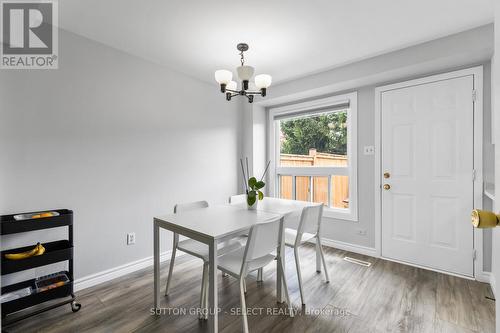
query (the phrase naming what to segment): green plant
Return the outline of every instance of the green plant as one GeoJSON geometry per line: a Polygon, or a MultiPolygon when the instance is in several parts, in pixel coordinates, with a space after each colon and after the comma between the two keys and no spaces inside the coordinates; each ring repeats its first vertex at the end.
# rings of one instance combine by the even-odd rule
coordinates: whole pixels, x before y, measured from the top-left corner
{"type": "Polygon", "coordinates": [[[260,190],[266,185],[263,181],[264,177],[265,177],[270,165],[270,160],[267,164],[263,174],[259,181],[254,177],[247,178],[249,174],[248,158],[245,158],[246,164],[246,174],[245,169],[243,165],[243,161],[241,158],[240,160],[243,176],[243,180],[247,179],[249,180],[244,182],[245,189],[247,196],[247,203],[249,206],[253,206],[257,200],[263,200],[264,196],[263,192],[260,190]]]}
{"type": "Polygon", "coordinates": [[[258,200],[263,200],[264,196],[263,191],[259,191],[265,186],[265,183],[261,180],[262,181],[257,181],[256,177],[252,177],[248,179],[247,204],[251,207],[256,201],[258,197],[258,200]]]}

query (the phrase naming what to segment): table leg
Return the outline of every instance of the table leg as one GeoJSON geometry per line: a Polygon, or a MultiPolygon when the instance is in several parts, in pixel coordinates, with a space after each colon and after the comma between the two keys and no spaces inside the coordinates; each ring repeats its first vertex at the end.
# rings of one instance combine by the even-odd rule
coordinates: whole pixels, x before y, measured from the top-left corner
{"type": "MultiPolygon", "coordinates": [[[[284,288],[283,279],[286,278],[286,268],[285,264],[286,260],[286,255],[285,248],[284,237],[282,236],[280,244],[278,251],[278,255],[281,259],[282,265],[282,270],[280,266],[279,268],[280,262],[281,261],[277,260],[276,259],[277,269],[277,298],[279,303],[283,303],[285,301],[284,292],[284,288]]],[[[285,223],[283,222],[284,218],[282,218],[282,223],[285,223]]]]}
{"type": "Polygon", "coordinates": [[[218,301],[217,264],[217,241],[214,240],[209,246],[209,319],[209,333],[218,333],[218,301]]]}
{"type": "Polygon", "coordinates": [[[154,220],[154,305],[155,309],[160,309],[160,228],[158,223],[154,220]]]}

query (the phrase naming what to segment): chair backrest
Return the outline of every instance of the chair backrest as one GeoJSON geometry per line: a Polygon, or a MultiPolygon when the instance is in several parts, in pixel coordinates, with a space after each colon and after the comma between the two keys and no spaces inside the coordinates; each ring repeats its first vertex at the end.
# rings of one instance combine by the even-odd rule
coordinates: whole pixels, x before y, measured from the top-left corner
{"type": "Polygon", "coordinates": [[[315,234],[319,233],[321,224],[323,208],[323,204],[313,205],[315,206],[304,207],[301,214],[299,226],[297,230],[297,239],[300,240],[303,233],[308,233],[315,234]]]}
{"type": "Polygon", "coordinates": [[[283,219],[282,218],[267,222],[255,224],[250,230],[245,251],[244,263],[247,263],[267,255],[275,251],[283,240],[283,219]]]}
{"type": "Polygon", "coordinates": [[[246,203],[246,194],[241,194],[239,195],[234,195],[230,196],[228,202],[230,203],[228,204],[233,204],[246,203]]]}
{"type": "Polygon", "coordinates": [[[192,202],[177,204],[174,207],[174,213],[179,213],[185,211],[193,210],[202,208],[206,208],[209,206],[207,201],[195,201],[197,202],[192,202]]]}
{"type": "MultiPolygon", "coordinates": [[[[199,209],[207,208],[209,205],[207,201],[194,201],[196,202],[191,202],[176,204],[174,207],[174,214],[199,209]]],[[[176,244],[180,241],[187,239],[189,238],[185,236],[181,236],[175,233],[174,234],[174,244],[176,244]]]]}

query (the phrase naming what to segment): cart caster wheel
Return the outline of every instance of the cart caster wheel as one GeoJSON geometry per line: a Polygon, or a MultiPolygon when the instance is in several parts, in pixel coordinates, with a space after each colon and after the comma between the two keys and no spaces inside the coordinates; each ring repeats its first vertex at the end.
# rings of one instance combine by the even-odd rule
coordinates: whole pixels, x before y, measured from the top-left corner
{"type": "Polygon", "coordinates": [[[71,304],[71,306],[72,312],[76,312],[80,310],[81,306],[81,304],[80,304],[75,301],[74,300],[71,304]]]}

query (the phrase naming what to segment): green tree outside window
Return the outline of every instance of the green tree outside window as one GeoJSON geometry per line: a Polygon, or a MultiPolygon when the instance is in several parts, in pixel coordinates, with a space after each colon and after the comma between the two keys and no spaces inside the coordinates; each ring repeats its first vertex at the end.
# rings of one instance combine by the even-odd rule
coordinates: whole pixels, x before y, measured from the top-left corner
{"type": "Polygon", "coordinates": [[[316,148],[317,152],[343,155],[347,155],[347,111],[340,111],[316,116],[284,120],[280,121],[281,136],[281,154],[291,154],[308,155],[310,148],[316,148]]]}

